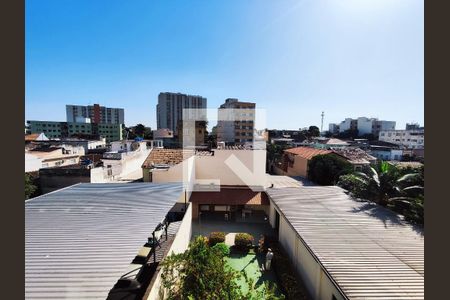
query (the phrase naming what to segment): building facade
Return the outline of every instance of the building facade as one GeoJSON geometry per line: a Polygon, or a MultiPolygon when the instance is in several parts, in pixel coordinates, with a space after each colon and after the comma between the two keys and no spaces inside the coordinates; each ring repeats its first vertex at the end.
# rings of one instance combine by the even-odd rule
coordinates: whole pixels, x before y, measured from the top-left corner
{"type": "Polygon", "coordinates": [[[178,132],[177,128],[178,122],[183,120],[183,109],[206,109],[207,105],[207,99],[201,96],[188,95],[179,93],[164,92],[158,95],[157,114],[157,129],[161,129],[166,128],[170,130],[176,134],[178,132]]]}
{"type": "Polygon", "coordinates": [[[85,106],[77,105],[66,105],[66,121],[73,123],[87,123],[85,122],[108,124],[124,124],[124,109],[120,108],[110,108],[102,106],[98,104],[85,106]]]}
{"type": "Polygon", "coordinates": [[[75,136],[82,136],[94,138],[105,138],[107,142],[121,140],[122,136],[123,124],[93,123],[60,122],[50,121],[39,121],[31,120],[27,122],[31,134],[40,133],[44,133],[49,139],[63,139],[75,136]]]}
{"type": "Polygon", "coordinates": [[[253,142],[254,138],[254,133],[255,111],[256,104],[249,102],[242,102],[237,99],[228,98],[220,107],[218,113],[217,136],[217,141],[236,144],[243,144],[253,142]]]}
{"type": "Polygon", "coordinates": [[[330,123],[329,126],[329,131],[334,134],[339,133],[343,133],[349,130],[353,131],[358,130],[358,136],[372,134],[376,137],[378,136],[380,131],[387,130],[395,130],[396,121],[391,121],[379,120],[375,118],[360,117],[356,119],[348,118],[338,124],[330,123]]]}
{"type": "Polygon", "coordinates": [[[424,149],[424,129],[414,129],[410,130],[391,130],[381,131],[379,134],[379,140],[395,144],[400,146],[406,149],[424,149]]]}
{"type": "Polygon", "coordinates": [[[331,134],[335,134],[339,133],[339,128],[340,128],[339,124],[331,123],[329,125],[329,131],[331,134]]]}

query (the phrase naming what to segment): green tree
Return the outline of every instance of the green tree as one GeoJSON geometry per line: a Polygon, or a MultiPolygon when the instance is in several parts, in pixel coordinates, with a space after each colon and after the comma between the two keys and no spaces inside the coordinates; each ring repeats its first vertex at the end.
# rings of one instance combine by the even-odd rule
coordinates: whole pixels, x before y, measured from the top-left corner
{"type": "Polygon", "coordinates": [[[309,136],[310,137],[316,137],[320,136],[320,131],[318,127],[316,126],[310,126],[308,130],[309,136]]]}
{"type": "Polygon", "coordinates": [[[314,182],[321,185],[332,185],[336,184],[340,176],[351,173],[353,169],[352,165],[348,161],[341,157],[334,154],[326,154],[322,155],[317,155],[312,158],[308,163],[308,178],[314,182]]]}
{"type": "Polygon", "coordinates": [[[143,124],[136,124],[138,125],[134,126],[133,130],[135,135],[139,137],[144,137],[144,135],[146,128],[143,124]]]}
{"type": "Polygon", "coordinates": [[[277,145],[268,143],[266,144],[267,162],[266,167],[270,174],[271,169],[271,165],[272,166],[282,158],[283,152],[284,150],[288,148],[288,146],[284,145],[277,145]]]}
{"type": "Polygon", "coordinates": [[[357,172],[339,177],[338,185],[347,190],[355,197],[373,201],[381,205],[392,209],[404,215],[410,221],[416,223],[423,224],[424,208],[424,175],[423,168],[418,170],[406,169],[399,169],[385,162],[379,162],[375,168],[371,167],[363,172],[357,172]]]}
{"type": "Polygon", "coordinates": [[[349,138],[353,139],[358,138],[359,134],[359,133],[358,129],[351,129],[347,130],[343,131],[345,132],[340,132],[338,135],[339,138],[345,139],[349,139],[349,138]]]}
{"type": "Polygon", "coordinates": [[[34,184],[33,181],[32,177],[29,174],[25,173],[25,200],[28,199],[36,192],[37,188],[34,184]]]}
{"type": "Polygon", "coordinates": [[[162,264],[162,271],[161,276],[162,282],[162,286],[165,290],[168,299],[225,299],[230,300],[283,299],[275,295],[273,287],[266,286],[263,291],[255,291],[255,284],[244,275],[237,272],[227,265],[224,259],[225,252],[219,247],[210,247],[206,237],[198,236],[189,246],[185,253],[173,254],[165,258],[162,264]],[[248,293],[243,293],[237,281],[243,275],[250,287],[248,293]]]}

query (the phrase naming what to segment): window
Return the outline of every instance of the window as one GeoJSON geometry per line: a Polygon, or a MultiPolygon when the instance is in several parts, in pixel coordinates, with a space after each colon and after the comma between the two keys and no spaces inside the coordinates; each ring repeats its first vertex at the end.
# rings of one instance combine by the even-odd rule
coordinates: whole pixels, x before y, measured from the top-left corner
{"type": "Polygon", "coordinates": [[[209,205],[200,205],[200,211],[209,211],[210,209],[209,205]]]}

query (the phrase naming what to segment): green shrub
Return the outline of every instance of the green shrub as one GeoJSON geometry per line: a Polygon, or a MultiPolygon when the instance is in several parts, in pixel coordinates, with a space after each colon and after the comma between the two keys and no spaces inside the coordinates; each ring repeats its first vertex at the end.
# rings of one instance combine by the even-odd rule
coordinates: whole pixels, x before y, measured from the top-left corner
{"type": "Polygon", "coordinates": [[[216,250],[221,253],[224,257],[229,255],[230,253],[230,247],[225,244],[226,243],[220,242],[222,243],[218,243],[213,246],[212,245],[212,249],[216,250]]]}
{"type": "Polygon", "coordinates": [[[225,233],[223,232],[211,232],[209,238],[209,245],[212,246],[216,245],[218,243],[223,243],[225,240],[225,233]]]}
{"type": "Polygon", "coordinates": [[[299,282],[295,275],[292,265],[288,257],[284,251],[280,248],[279,244],[272,244],[271,248],[274,254],[273,264],[274,270],[276,274],[279,279],[280,287],[283,290],[287,297],[287,299],[300,299],[298,300],[308,299],[306,289],[302,282],[299,282]]]}
{"type": "Polygon", "coordinates": [[[239,249],[243,250],[247,250],[253,246],[253,242],[254,240],[253,236],[247,233],[237,233],[235,237],[235,246],[239,249]]]}
{"type": "Polygon", "coordinates": [[[338,180],[341,175],[350,174],[353,170],[352,165],[345,159],[337,155],[333,154],[325,154],[323,155],[317,155],[312,158],[308,163],[308,179],[320,185],[334,185],[338,180]]]}

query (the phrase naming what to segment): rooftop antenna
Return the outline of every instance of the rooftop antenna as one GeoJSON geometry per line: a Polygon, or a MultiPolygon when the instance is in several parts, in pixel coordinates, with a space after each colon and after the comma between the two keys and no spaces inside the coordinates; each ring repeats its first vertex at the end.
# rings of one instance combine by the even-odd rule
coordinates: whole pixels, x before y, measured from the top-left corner
{"type": "Polygon", "coordinates": [[[321,132],[323,132],[323,125],[324,115],[324,111],[322,111],[321,118],[321,132]]]}

